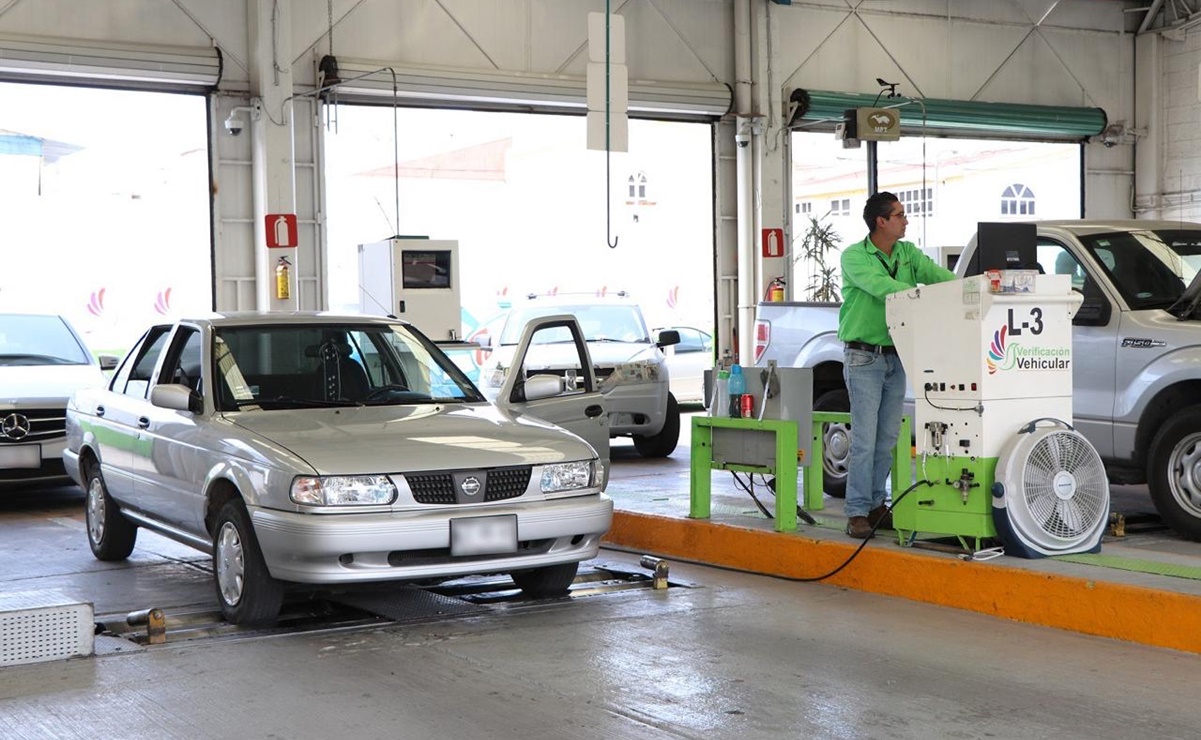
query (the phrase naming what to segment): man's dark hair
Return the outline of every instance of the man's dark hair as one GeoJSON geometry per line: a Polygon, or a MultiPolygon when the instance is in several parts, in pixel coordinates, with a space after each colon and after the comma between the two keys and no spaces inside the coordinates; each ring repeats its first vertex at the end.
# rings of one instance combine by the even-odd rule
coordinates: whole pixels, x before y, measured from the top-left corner
{"type": "Polygon", "coordinates": [[[863,211],[863,218],[871,234],[876,230],[876,218],[881,217],[888,217],[892,209],[892,204],[900,201],[895,194],[885,191],[880,191],[868,198],[863,211]]]}

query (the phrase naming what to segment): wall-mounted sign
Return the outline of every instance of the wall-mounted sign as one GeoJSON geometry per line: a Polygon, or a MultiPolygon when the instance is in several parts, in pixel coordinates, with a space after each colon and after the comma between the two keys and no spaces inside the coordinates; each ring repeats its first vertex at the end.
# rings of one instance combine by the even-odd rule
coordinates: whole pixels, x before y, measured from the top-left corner
{"type": "Polygon", "coordinates": [[[856,108],[856,120],[857,138],[866,141],[895,141],[900,139],[900,114],[896,109],[886,108],[856,108]]]}
{"type": "Polygon", "coordinates": [[[298,246],[297,218],[295,214],[268,214],[265,219],[266,239],[268,248],[293,248],[298,246]]]}

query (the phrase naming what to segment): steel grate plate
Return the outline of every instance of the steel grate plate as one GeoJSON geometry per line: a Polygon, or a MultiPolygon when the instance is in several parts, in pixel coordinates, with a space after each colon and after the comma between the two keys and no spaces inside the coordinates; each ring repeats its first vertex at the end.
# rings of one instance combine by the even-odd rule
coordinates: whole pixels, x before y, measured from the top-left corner
{"type": "Polygon", "coordinates": [[[94,618],[92,605],[69,599],[59,594],[21,592],[0,596],[0,667],[41,662],[90,655],[94,649],[94,618]]]}
{"type": "Polygon", "coordinates": [[[329,595],[330,601],[377,615],[397,622],[422,621],[457,616],[472,615],[488,611],[486,607],[470,603],[457,598],[440,595],[412,585],[404,586],[391,585],[387,588],[357,589],[329,595]]]}

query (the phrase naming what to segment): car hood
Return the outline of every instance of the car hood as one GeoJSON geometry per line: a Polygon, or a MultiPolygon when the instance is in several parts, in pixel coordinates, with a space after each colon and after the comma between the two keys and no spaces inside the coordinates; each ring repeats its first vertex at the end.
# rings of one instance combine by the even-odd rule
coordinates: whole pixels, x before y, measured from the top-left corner
{"type": "Polygon", "coordinates": [[[106,379],[94,365],[20,365],[16,366],[0,366],[0,402],[12,402],[35,403],[42,402],[62,405],[78,389],[105,385],[106,379]]]}
{"type": "Polygon", "coordinates": [[[262,412],[242,412],[226,415],[230,421],[269,442],[286,448],[309,464],[319,474],[373,474],[458,469],[541,464],[596,457],[591,447],[573,434],[534,417],[511,414],[490,404],[358,407],[262,412]]]}

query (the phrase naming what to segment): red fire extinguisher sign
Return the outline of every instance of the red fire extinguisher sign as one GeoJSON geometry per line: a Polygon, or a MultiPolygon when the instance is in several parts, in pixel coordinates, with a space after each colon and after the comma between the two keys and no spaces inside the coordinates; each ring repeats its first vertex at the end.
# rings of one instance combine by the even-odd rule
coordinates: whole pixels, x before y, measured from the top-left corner
{"type": "Polygon", "coordinates": [[[765,258],[776,258],[784,256],[784,232],[782,228],[762,228],[762,256],[765,258]]]}
{"type": "Polygon", "coordinates": [[[293,248],[298,246],[297,225],[297,218],[295,214],[268,214],[265,218],[266,235],[267,247],[272,248],[293,248]]]}

